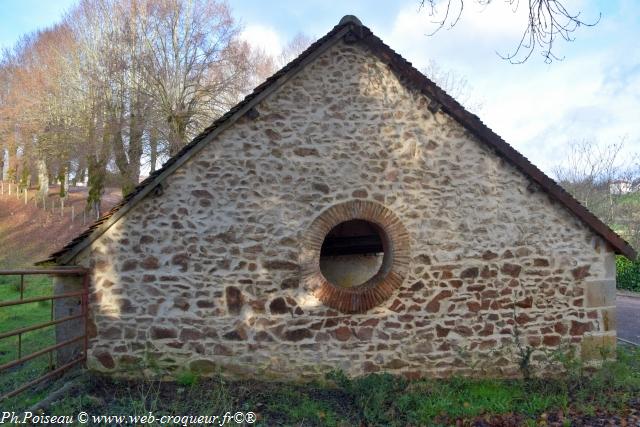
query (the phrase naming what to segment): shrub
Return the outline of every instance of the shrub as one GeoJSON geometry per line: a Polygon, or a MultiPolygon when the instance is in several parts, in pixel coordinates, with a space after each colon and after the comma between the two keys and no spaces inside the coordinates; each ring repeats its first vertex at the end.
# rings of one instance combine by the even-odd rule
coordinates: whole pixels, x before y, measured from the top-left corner
{"type": "Polygon", "coordinates": [[[640,260],[631,261],[621,255],[616,258],[616,272],[617,286],[618,288],[632,291],[640,292],[640,260]]]}

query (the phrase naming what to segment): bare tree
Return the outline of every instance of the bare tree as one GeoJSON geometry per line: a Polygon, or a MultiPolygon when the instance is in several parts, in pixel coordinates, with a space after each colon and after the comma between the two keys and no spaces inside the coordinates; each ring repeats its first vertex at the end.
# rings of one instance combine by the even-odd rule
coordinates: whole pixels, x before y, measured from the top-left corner
{"type": "Polygon", "coordinates": [[[87,63],[87,69],[99,83],[97,92],[104,110],[108,136],[105,141],[110,145],[120,179],[120,183],[123,194],[127,194],[137,185],[140,173],[145,131],[151,123],[151,100],[147,93],[147,84],[144,78],[143,67],[149,56],[145,46],[141,23],[147,18],[144,14],[145,8],[140,8],[137,1],[114,0],[86,2],[80,11],[84,19],[78,20],[84,28],[79,29],[84,41],[83,50],[93,52],[92,61],[87,63]]]}
{"type": "Polygon", "coordinates": [[[73,105],[66,87],[68,75],[68,55],[74,48],[74,42],[67,27],[63,25],[57,25],[23,36],[12,51],[5,51],[0,65],[4,95],[0,99],[0,109],[3,119],[0,127],[3,143],[9,154],[11,176],[15,181],[19,175],[22,189],[32,184],[32,179],[37,178],[42,196],[47,193],[48,179],[50,173],[57,175],[66,168],[74,145],[67,139],[74,125],[73,114],[73,105]]]}
{"type": "Polygon", "coordinates": [[[446,70],[442,67],[434,60],[430,60],[426,67],[422,69],[422,73],[426,75],[431,80],[470,111],[477,114],[482,109],[483,103],[473,95],[473,89],[469,83],[467,78],[452,70],[446,70]]]}
{"type": "Polygon", "coordinates": [[[263,49],[257,48],[252,49],[249,63],[253,65],[252,75],[252,79],[249,85],[251,87],[256,87],[266,79],[298,56],[311,45],[313,39],[302,33],[297,33],[282,49],[278,55],[269,55],[263,49]]]}
{"type": "Polygon", "coordinates": [[[592,141],[582,141],[570,144],[569,150],[566,158],[562,165],[556,167],[553,172],[556,179],[562,186],[595,215],[625,238],[635,247],[640,247],[640,176],[640,171],[637,155],[631,155],[625,151],[624,141],[609,145],[600,145],[592,141]]]}
{"type": "Polygon", "coordinates": [[[275,60],[275,65],[277,68],[281,68],[297,57],[313,43],[314,39],[303,33],[297,33],[287,44],[282,50],[275,60]]]}
{"type": "Polygon", "coordinates": [[[149,57],[143,70],[148,86],[149,95],[161,116],[165,118],[168,129],[167,137],[169,154],[174,155],[186,143],[189,136],[194,134],[215,117],[223,113],[238,100],[241,94],[247,91],[246,85],[250,71],[247,62],[249,46],[239,40],[239,27],[234,21],[226,4],[208,0],[160,0],[146,2],[147,18],[141,25],[149,57]]]}
{"type": "MultiPolygon", "coordinates": [[[[178,152],[188,140],[233,105],[273,69],[274,59],[239,39],[240,28],[231,15],[227,5],[215,0],[79,0],[60,24],[23,36],[13,48],[0,52],[0,167],[4,175],[24,186],[37,177],[44,196],[50,180],[60,181],[62,191],[72,182],[88,180],[89,192],[87,206],[99,215],[103,190],[110,180],[116,179],[125,195],[138,183],[144,165],[153,172],[162,160],[178,152]]],[[[308,43],[300,37],[289,46],[290,52],[297,51],[297,45],[308,43]]]]}
{"type": "MultiPolygon", "coordinates": [[[[593,27],[599,22],[601,15],[592,22],[582,21],[580,12],[570,12],[565,5],[565,0],[528,0],[527,4],[528,10],[528,16],[527,25],[517,46],[511,54],[504,55],[498,54],[504,59],[508,60],[512,63],[522,63],[527,61],[536,49],[540,49],[546,63],[562,59],[556,56],[553,51],[556,40],[573,41],[576,30],[582,26],[593,27]]],[[[437,9],[444,10],[440,18],[435,21],[437,28],[430,34],[434,34],[446,26],[453,27],[460,21],[465,5],[465,0],[420,0],[419,5],[420,10],[426,9],[429,16],[434,17],[439,13],[437,9]]],[[[520,0],[503,0],[515,12],[520,6],[520,0]]],[[[489,5],[494,0],[466,0],[484,6],[489,5]]]]}

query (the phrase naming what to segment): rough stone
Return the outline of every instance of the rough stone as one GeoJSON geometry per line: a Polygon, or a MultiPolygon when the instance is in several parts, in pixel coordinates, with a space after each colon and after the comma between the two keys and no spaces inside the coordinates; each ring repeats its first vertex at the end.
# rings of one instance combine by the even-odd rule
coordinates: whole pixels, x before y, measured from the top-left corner
{"type": "Polygon", "coordinates": [[[93,353],[93,357],[105,368],[107,369],[111,369],[115,368],[116,365],[112,355],[105,351],[98,351],[93,353]]]}
{"type": "Polygon", "coordinates": [[[205,375],[211,374],[217,372],[219,368],[214,362],[206,359],[200,360],[195,360],[189,363],[189,369],[193,372],[200,374],[205,375]]]}
{"type": "Polygon", "coordinates": [[[514,277],[519,277],[522,267],[519,265],[508,263],[504,263],[501,269],[501,273],[514,277]]]}
{"type": "Polygon", "coordinates": [[[336,339],[340,341],[346,341],[350,339],[352,335],[350,329],[347,327],[343,326],[338,328],[334,331],[336,339]]]}
{"type": "Polygon", "coordinates": [[[152,326],[150,330],[150,337],[155,340],[159,339],[163,339],[176,338],[178,334],[176,330],[172,328],[163,327],[159,326],[152,326]]]}
{"type": "Polygon", "coordinates": [[[298,269],[298,265],[293,262],[282,260],[270,260],[263,263],[264,267],[271,270],[294,270],[298,269]]]}
{"type": "Polygon", "coordinates": [[[225,289],[225,293],[227,308],[230,314],[236,315],[239,314],[244,304],[244,298],[241,291],[237,287],[233,286],[229,286],[225,289]]]}
{"type": "Polygon", "coordinates": [[[245,341],[247,338],[247,334],[245,330],[245,329],[240,327],[226,333],[222,335],[223,338],[227,340],[234,341],[245,341]]]}
{"type": "Polygon", "coordinates": [[[145,258],[144,258],[140,264],[142,268],[149,270],[154,269],[158,269],[160,266],[158,258],[157,258],[153,256],[149,256],[145,258]]]}
{"type": "Polygon", "coordinates": [[[297,342],[305,339],[309,339],[313,337],[313,333],[309,329],[305,328],[300,328],[298,329],[289,330],[285,332],[285,339],[288,341],[292,341],[297,342]]]}
{"type": "Polygon", "coordinates": [[[590,265],[584,265],[586,266],[581,266],[576,268],[571,271],[573,276],[575,280],[580,280],[590,276],[590,265]]]}
{"type": "Polygon", "coordinates": [[[465,279],[473,279],[477,277],[478,277],[478,275],[479,271],[477,267],[471,267],[462,271],[460,275],[460,278],[465,279]]]}
{"type": "Polygon", "coordinates": [[[589,332],[592,328],[592,324],[587,322],[571,321],[570,334],[573,336],[579,336],[583,335],[587,332],[589,332]]]}
{"type": "Polygon", "coordinates": [[[270,312],[273,314],[283,314],[288,313],[291,311],[290,310],[286,303],[284,298],[280,297],[275,299],[269,304],[270,312]]]}
{"type": "MultiPolygon", "coordinates": [[[[514,325],[542,354],[566,341],[581,345],[588,354],[590,335],[616,335],[611,290],[615,288],[614,254],[602,239],[571,213],[444,110],[432,114],[427,108],[431,100],[416,87],[405,84],[383,60],[358,43],[347,45],[340,40],[258,103],[259,116],[233,123],[165,179],[161,193],[142,198],[133,209],[75,257],[72,263],[92,268],[90,285],[89,366],[104,370],[119,369],[123,355],[143,360],[150,349],[170,367],[204,364],[206,372],[223,366],[225,373],[280,379],[318,378],[338,366],[350,376],[393,369],[412,376],[476,374],[459,355],[460,348],[484,369],[500,365],[500,375],[518,371],[517,361],[495,353],[512,351],[514,325]],[[309,226],[324,212],[346,202],[380,206],[396,217],[383,225],[388,232],[402,228],[403,243],[392,251],[406,250],[406,256],[392,258],[402,266],[402,276],[392,278],[391,293],[371,309],[354,315],[324,305],[316,292],[320,285],[306,280],[318,268],[323,232],[310,245],[309,226]]],[[[351,291],[324,287],[349,302],[351,291]]],[[[367,211],[365,217],[376,218],[375,212],[367,211]]],[[[327,220],[327,230],[336,225],[327,220]]]]}
{"type": "Polygon", "coordinates": [[[443,290],[432,299],[427,305],[427,311],[432,312],[436,312],[440,310],[440,301],[446,298],[449,298],[452,294],[452,292],[448,290],[443,290]]]}
{"type": "Polygon", "coordinates": [[[323,183],[313,183],[312,185],[312,189],[320,192],[324,194],[328,194],[330,191],[330,189],[328,185],[323,183]]]}

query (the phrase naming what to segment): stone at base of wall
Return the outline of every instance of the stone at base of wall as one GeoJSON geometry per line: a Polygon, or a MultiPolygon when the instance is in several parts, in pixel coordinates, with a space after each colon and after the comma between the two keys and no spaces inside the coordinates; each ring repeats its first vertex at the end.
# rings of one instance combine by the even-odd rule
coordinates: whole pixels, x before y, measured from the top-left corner
{"type": "Polygon", "coordinates": [[[581,359],[585,362],[596,362],[606,360],[615,357],[616,343],[616,335],[585,335],[582,340],[581,347],[581,359]]]}
{"type": "MultiPolygon", "coordinates": [[[[58,320],[67,317],[76,316],[82,313],[81,297],[68,297],[54,300],[53,305],[54,315],[54,319],[58,320]]],[[[55,328],[56,344],[79,337],[84,331],[84,320],[83,317],[56,324],[55,328]]],[[[76,293],[83,290],[83,278],[72,276],[55,276],[53,280],[54,288],[54,294],[59,295],[67,293],[76,293]]],[[[62,347],[57,350],[56,355],[57,366],[61,366],[77,359],[83,353],[83,341],[80,340],[62,347]]]]}

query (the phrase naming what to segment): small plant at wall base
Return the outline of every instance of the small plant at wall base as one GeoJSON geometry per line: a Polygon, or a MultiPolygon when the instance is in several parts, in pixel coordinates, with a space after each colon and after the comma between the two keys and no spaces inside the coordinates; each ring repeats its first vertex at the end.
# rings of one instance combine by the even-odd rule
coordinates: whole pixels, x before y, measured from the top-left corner
{"type": "Polygon", "coordinates": [[[616,273],[617,287],[621,289],[640,292],[640,260],[631,261],[621,255],[616,258],[616,273]]]}
{"type": "Polygon", "coordinates": [[[528,345],[523,345],[522,334],[518,326],[517,320],[517,310],[514,302],[513,309],[513,317],[514,321],[513,336],[514,343],[517,350],[517,357],[518,367],[526,384],[532,377],[531,357],[535,348],[528,345]]]}

